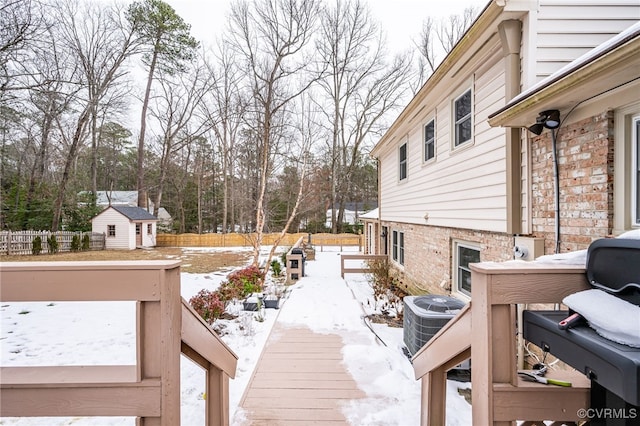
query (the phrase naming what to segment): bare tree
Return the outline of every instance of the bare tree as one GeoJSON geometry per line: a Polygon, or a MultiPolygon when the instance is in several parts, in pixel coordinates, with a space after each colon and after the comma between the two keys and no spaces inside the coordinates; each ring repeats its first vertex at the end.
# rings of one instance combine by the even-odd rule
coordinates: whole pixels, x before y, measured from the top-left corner
{"type": "Polygon", "coordinates": [[[220,43],[215,56],[217,64],[208,63],[209,71],[217,83],[215,90],[211,90],[208,95],[208,101],[202,105],[207,118],[213,130],[218,147],[219,154],[222,161],[221,167],[222,191],[222,233],[228,232],[230,223],[235,230],[235,208],[234,203],[235,199],[232,195],[234,191],[234,174],[236,166],[236,145],[247,108],[247,99],[241,92],[240,86],[244,75],[227,43],[220,43]]]}
{"type": "Polygon", "coordinates": [[[295,149],[289,151],[287,163],[294,166],[299,177],[295,200],[284,225],[280,231],[273,244],[266,260],[266,265],[269,265],[274,255],[277,248],[286,235],[297,216],[305,194],[307,174],[311,147],[318,131],[318,124],[316,105],[309,97],[303,94],[300,98],[297,111],[296,117],[298,117],[294,139],[297,143],[294,145],[295,149]]]}
{"type": "Polygon", "coordinates": [[[334,5],[325,9],[322,14],[322,30],[317,42],[318,51],[328,62],[327,76],[319,82],[327,97],[326,120],[331,126],[331,138],[328,145],[331,181],[330,206],[332,213],[332,232],[336,233],[343,217],[345,196],[348,196],[351,179],[363,153],[363,147],[373,135],[380,132],[384,114],[398,106],[406,89],[405,81],[410,71],[410,63],[407,57],[398,56],[389,64],[385,52],[383,35],[360,0],[336,0],[334,5]]]}
{"type": "Polygon", "coordinates": [[[260,147],[259,160],[259,183],[256,202],[256,219],[255,224],[256,238],[252,241],[254,252],[253,264],[258,265],[261,246],[265,223],[265,198],[268,182],[272,172],[275,147],[286,123],[283,120],[287,107],[315,81],[317,76],[309,74],[308,70],[311,60],[305,53],[313,34],[314,24],[318,11],[318,3],[314,0],[257,0],[253,2],[241,1],[233,4],[231,14],[232,32],[231,41],[237,53],[242,56],[249,72],[248,78],[253,99],[253,132],[260,147]]]}
{"type": "Polygon", "coordinates": [[[96,5],[89,5],[81,10],[73,0],[54,8],[60,31],[59,35],[72,54],[79,69],[74,83],[78,89],[76,100],[77,114],[72,132],[67,137],[68,151],[54,206],[52,225],[52,230],[57,230],[60,224],[66,189],[72,167],[77,158],[78,151],[87,134],[92,117],[96,118],[99,102],[118,79],[127,73],[122,68],[124,63],[135,51],[136,44],[132,27],[123,27],[117,9],[102,8],[96,5]]]}
{"type": "Polygon", "coordinates": [[[164,74],[159,77],[161,91],[155,98],[155,104],[150,106],[151,115],[155,118],[162,132],[161,137],[159,174],[153,214],[157,216],[158,210],[161,205],[163,193],[168,167],[175,152],[191,142],[195,138],[202,136],[208,129],[208,123],[196,116],[196,112],[201,108],[205,94],[213,89],[212,76],[206,72],[205,68],[202,64],[193,68],[187,73],[183,73],[173,76],[164,74]]]}
{"type": "Polygon", "coordinates": [[[417,80],[412,89],[415,94],[436,69],[442,59],[450,52],[474,21],[479,11],[475,6],[469,6],[460,14],[454,14],[436,21],[434,17],[427,17],[423,22],[422,29],[415,43],[419,53],[417,68],[417,80]]]}
{"type": "Polygon", "coordinates": [[[0,4],[0,99],[4,98],[3,93],[7,90],[24,88],[15,77],[16,67],[26,54],[27,47],[43,34],[42,32],[46,27],[43,15],[32,0],[8,0],[0,4]]]}

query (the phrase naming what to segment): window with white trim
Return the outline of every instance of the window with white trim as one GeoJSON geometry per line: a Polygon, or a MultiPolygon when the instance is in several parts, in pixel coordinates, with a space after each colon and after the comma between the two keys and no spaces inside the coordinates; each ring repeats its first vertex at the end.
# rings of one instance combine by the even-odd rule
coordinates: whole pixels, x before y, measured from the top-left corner
{"type": "Polygon", "coordinates": [[[613,234],[618,235],[626,231],[640,228],[640,99],[631,104],[616,109],[614,117],[614,152],[613,169],[615,186],[613,184],[613,234]]]}
{"type": "Polygon", "coordinates": [[[453,248],[454,252],[453,261],[453,292],[471,298],[471,271],[469,265],[472,263],[476,263],[480,262],[480,247],[476,244],[463,241],[454,241],[453,248]]]}
{"type": "Polygon", "coordinates": [[[424,126],[424,161],[427,162],[435,157],[435,119],[433,119],[424,126]]]}
{"type": "Polygon", "coordinates": [[[150,223],[148,224],[147,225],[147,234],[151,235],[152,233],[153,228],[151,223],[150,223]]]}
{"type": "Polygon", "coordinates": [[[401,265],[404,265],[404,232],[396,231],[394,230],[392,233],[392,259],[401,265]]]}
{"type": "Polygon", "coordinates": [[[633,181],[634,187],[634,198],[633,203],[634,219],[633,223],[637,226],[640,226],[640,116],[633,117],[632,130],[632,138],[634,151],[633,181]]]}
{"type": "Polygon", "coordinates": [[[472,97],[471,88],[463,94],[454,100],[453,110],[454,120],[454,133],[455,137],[454,142],[454,147],[457,147],[472,140],[472,97]]]}
{"type": "Polygon", "coordinates": [[[116,225],[107,225],[107,236],[110,237],[115,237],[116,235],[116,225]]]}
{"type": "Polygon", "coordinates": [[[399,151],[399,180],[402,180],[407,178],[407,143],[405,143],[400,146],[399,151]]]}

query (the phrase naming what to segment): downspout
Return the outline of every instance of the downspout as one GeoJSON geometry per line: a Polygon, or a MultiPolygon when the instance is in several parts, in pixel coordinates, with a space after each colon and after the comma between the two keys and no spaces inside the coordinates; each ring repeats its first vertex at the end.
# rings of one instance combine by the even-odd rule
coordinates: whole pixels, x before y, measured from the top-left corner
{"type": "MultiPolygon", "coordinates": [[[[506,209],[507,217],[506,232],[512,235],[522,233],[521,204],[521,166],[520,162],[521,140],[521,130],[517,128],[505,128],[506,181],[506,209]]],[[[521,92],[520,54],[522,41],[522,22],[518,20],[504,20],[498,26],[498,31],[501,41],[504,58],[505,80],[505,99],[507,103],[521,92]]],[[[517,345],[518,369],[524,369],[524,347],[522,314],[526,305],[518,304],[516,308],[518,336],[517,334],[517,345]]]]}
{"type": "MultiPolygon", "coordinates": [[[[522,227],[521,212],[522,208],[521,199],[521,166],[520,162],[521,148],[521,130],[517,128],[505,128],[505,137],[506,185],[506,232],[513,235],[522,233],[522,227]]],[[[521,92],[521,84],[520,59],[522,32],[522,23],[518,20],[505,20],[498,25],[498,31],[501,41],[504,58],[505,80],[505,100],[508,102],[521,92]]]]}

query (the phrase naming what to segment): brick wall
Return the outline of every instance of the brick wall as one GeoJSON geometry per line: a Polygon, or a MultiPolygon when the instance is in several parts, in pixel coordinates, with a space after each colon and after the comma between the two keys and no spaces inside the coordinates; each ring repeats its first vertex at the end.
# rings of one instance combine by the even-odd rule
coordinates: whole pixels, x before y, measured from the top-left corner
{"type": "Polygon", "coordinates": [[[404,232],[404,268],[397,268],[398,273],[411,294],[450,294],[452,273],[453,240],[459,240],[476,243],[480,246],[480,261],[501,261],[513,259],[513,236],[506,234],[485,232],[454,228],[449,228],[420,225],[388,223],[381,224],[389,227],[389,252],[392,253],[391,234],[394,230],[404,232]]]}
{"type": "MultiPolygon", "coordinates": [[[[562,126],[558,134],[557,146],[558,152],[560,192],[560,251],[565,252],[586,249],[594,239],[601,238],[611,234],[613,225],[613,112],[607,111],[595,116],[562,126]]],[[[532,167],[532,229],[534,236],[545,238],[545,253],[550,254],[555,252],[555,214],[552,151],[552,143],[550,131],[546,130],[539,136],[534,138],[531,143],[532,167]]]]}

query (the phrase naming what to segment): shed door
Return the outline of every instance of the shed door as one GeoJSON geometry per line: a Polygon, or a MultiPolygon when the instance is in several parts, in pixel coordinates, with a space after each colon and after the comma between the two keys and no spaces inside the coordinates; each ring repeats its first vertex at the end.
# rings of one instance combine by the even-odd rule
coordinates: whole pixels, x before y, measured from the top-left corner
{"type": "Polygon", "coordinates": [[[142,246],[142,240],[141,223],[136,223],[136,245],[137,247],[142,246]]]}

